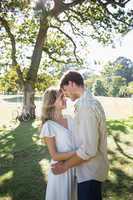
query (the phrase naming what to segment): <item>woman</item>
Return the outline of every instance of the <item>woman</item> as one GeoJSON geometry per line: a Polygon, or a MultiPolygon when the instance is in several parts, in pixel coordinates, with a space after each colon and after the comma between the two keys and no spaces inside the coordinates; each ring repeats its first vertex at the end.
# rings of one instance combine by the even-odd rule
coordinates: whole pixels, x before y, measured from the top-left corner
{"type": "MultiPolygon", "coordinates": [[[[70,130],[70,119],[64,117],[62,113],[62,110],[66,108],[66,101],[63,94],[59,90],[52,88],[48,88],[44,94],[43,104],[42,109],[42,128],[40,136],[42,138],[42,142],[46,143],[48,147],[48,149],[52,159],[52,163],[54,162],[67,160],[73,156],[75,152],[73,151],[72,142],[72,134],[70,130]]],[[[69,170],[63,174],[59,175],[54,175],[50,168],[48,176],[48,182],[46,192],[46,200],[76,200],[76,185],[74,175],[74,169],[69,170]]]]}

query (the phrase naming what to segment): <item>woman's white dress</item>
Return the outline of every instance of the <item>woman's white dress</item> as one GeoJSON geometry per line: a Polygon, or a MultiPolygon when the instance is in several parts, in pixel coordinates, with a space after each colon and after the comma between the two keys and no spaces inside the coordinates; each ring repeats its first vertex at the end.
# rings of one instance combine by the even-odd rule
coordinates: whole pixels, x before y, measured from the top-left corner
{"type": "MultiPolygon", "coordinates": [[[[49,169],[48,178],[48,182],[46,191],[46,195],[45,200],[75,200],[77,199],[76,182],[74,174],[75,174],[75,170],[73,169],[71,169],[64,173],[59,175],[54,175],[51,170],[52,169],[49,169]]],[[[44,123],[44,124],[41,131],[40,137],[55,137],[57,151],[60,152],[68,152],[73,150],[72,139],[72,134],[70,130],[65,128],[56,122],[52,121],[53,120],[49,120],[44,123]]],[[[69,126],[70,122],[68,120],[68,128],[69,126]]],[[[52,160],[51,163],[56,162],[52,160]]]]}

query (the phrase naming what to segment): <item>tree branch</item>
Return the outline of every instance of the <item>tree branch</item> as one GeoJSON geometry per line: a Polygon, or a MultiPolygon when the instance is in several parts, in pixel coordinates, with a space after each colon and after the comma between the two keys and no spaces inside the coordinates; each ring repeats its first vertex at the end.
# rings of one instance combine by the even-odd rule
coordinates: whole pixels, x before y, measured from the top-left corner
{"type": "Polygon", "coordinates": [[[55,5],[53,6],[55,7],[51,10],[51,14],[50,15],[55,17],[56,16],[57,16],[63,12],[70,9],[70,8],[79,4],[81,4],[87,0],[74,0],[73,2],[69,3],[63,3],[62,0],[54,0],[55,5]]]}
{"type": "Polygon", "coordinates": [[[16,68],[17,73],[20,80],[20,84],[23,85],[24,82],[23,77],[22,70],[21,72],[20,66],[17,62],[16,57],[16,43],[14,35],[11,33],[10,27],[7,21],[2,17],[0,17],[1,24],[5,29],[10,39],[12,48],[11,56],[12,60],[12,66],[15,66],[16,68]]]}
{"type": "Polygon", "coordinates": [[[54,28],[57,29],[69,39],[72,43],[74,47],[74,50],[73,50],[76,61],[79,62],[79,60],[76,54],[76,48],[77,48],[75,43],[71,37],[66,33],[58,27],[53,25],[51,25],[50,28],[54,28]]]}
{"type": "Polygon", "coordinates": [[[73,2],[69,3],[65,3],[65,6],[72,7],[78,5],[76,4],[81,4],[86,0],[74,0],[73,2]]]}
{"type": "Polygon", "coordinates": [[[124,2],[125,5],[130,1],[132,0],[128,0],[124,2]]]}
{"type": "MultiPolygon", "coordinates": [[[[105,11],[106,12],[110,15],[111,15],[113,19],[127,25],[127,26],[132,27],[133,27],[133,24],[130,24],[123,20],[114,15],[112,12],[110,12],[106,5],[103,3],[101,3],[101,5],[105,11]]],[[[101,2],[100,0],[99,2],[101,2]]]]}
{"type": "Polygon", "coordinates": [[[29,70],[27,76],[27,80],[31,81],[32,83],[36,83],[35,82],[37,78],[37,74],[41,59],[42,55],[42,52],[45,40],[46,40],[47,35],[47,31],[49,27],[47,18],[43,15],[43,12],[42,15],[40,19],[40,26],[37,37],[35,45],[32,56],[31,61],[30,69],[29,70]]]}
{"type": "MultiPolygon", "coordinates": [[[[79,16],[82,22],[85,22],[85,20],[83,15],[84,14],[78,11],[76,11],[70,8],[69,11],[73,12],[74,14],[79,16]]],[[[79,21],[77,17],[76,19],[79,21]]],[[[75,17],[77,16],[72,16],[75,17]]]]}
{"type": "Polygon", "coordinates": [[[51,55],[47,54],[49,55],[49,58],[58,63],[67,64],[69,63],[62,60],[59,60],[55,58],[51,55]]]}
{"type": "Polygon", "coordinates": [[[74,35],[78,35],[82,37],[83,37],[83,40],[85,35],[85,37],[89,37],[90,36],[86,34],[82,32],[81,32],[79,28],[75,26],[75,24],[69,19],[74,16],[67,16],[68,19],[66,20],[61,20],[57,17],[56,19],[60,24],[65,23],[71,24],[70,25],[74,35]]]}
{"type": "MultiPolygon", "coordinates": [[[[68,64],[68,62],[61,60],[58,59],[52,56],[52,55],[54,52],[51,52],[47,49],[49,48],[43,48],[43,51],[48,54],[49,58],[53,60],[58,63],[68,64]]],[[[76,62],[72,62],[71,60],[71,63],[75,63],[76,62]]],[[[69,62],[70,63],[70,59],[69,62]]],[[[55,53],[56,53],[57,52],[55,52],[55,53]]]]}
{"type": "Polygon", "coordinates": [[[106,6],[110,4],[119,6],[120,7],[125,7],[125,5],[131,0],[126,0],[125,2],[121,0],[117,1],[112,0],[108,0],[105,2],[104,2],[100,0],[97,1],[101,4],[104,4],[106,6]]]}

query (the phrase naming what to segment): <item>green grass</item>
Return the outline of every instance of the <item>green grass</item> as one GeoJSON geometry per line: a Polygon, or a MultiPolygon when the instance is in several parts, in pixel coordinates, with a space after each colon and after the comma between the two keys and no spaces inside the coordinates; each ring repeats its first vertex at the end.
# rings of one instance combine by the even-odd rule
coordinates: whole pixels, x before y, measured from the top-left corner
{"type": "Polygon", "coordinates": [[[110,168],[108,180],[105,182],[104,187],[104,196],[106,200],[132,200],[133,198],[133,153],[132,149],[133,145],[132,139],[133,129],[133,117],[131,117],[126,120],[109,120],[107,121],[108,133],[108,152],[110,164],[110,168]]]}
{"type": "Polygon", "coordinates": [[[15,128],[11,127],[1,129],[0,138],[0,200],[39,200],[43,199],[43,193],[45,189],[46,185],[47,176],[46,175],[46,166],[48,169],[49,156],[46,148],[41,146],[42,145],[37,144],[38,138],[38,131],[36,127],[35,123],[29,122],[28,123],[18,124],[15,128]]]}
{"type": "MultiPolygon", "coordinates": [[[[26,123],[18,124],[13,124],[9,127],[1,127],[0,132],[0,200],[40,200],[44,199],[44,195],[46,186],[47,178],[47,172],[49,164],[50,158],[46,147],[41,145],[38,141],[38,133],[37,122],[30,122],[26,123]]],[[[132,148],[133,144],[131,143],[132,139],[133,127],[133,118],[130,118],[126,120],[107,120],[108,132],[108,148],[110,164],[110,170],[108,179],[104,185],[104,200],[133,200],[133,187],[132,189],[133,182],[133,161],[132,148]]]]}

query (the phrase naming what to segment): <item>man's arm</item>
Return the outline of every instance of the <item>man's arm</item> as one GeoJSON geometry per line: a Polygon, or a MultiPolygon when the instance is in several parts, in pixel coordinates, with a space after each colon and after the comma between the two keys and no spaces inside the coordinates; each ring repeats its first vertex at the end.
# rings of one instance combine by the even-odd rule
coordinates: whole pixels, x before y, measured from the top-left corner
{"type": "Polygon", "coordinates": [[[88,160],[84,160],[78,156],[77,156],[76,152],[72,157],[64,162],[59,162],[55,164],[52,164],[51,167],[54,174],[61,174],[65,172],[69,169],[73,167],[75,167],[83,163],[88,162],[89,162],[89,160],[93,159],[91,158],[88,160]]]}

